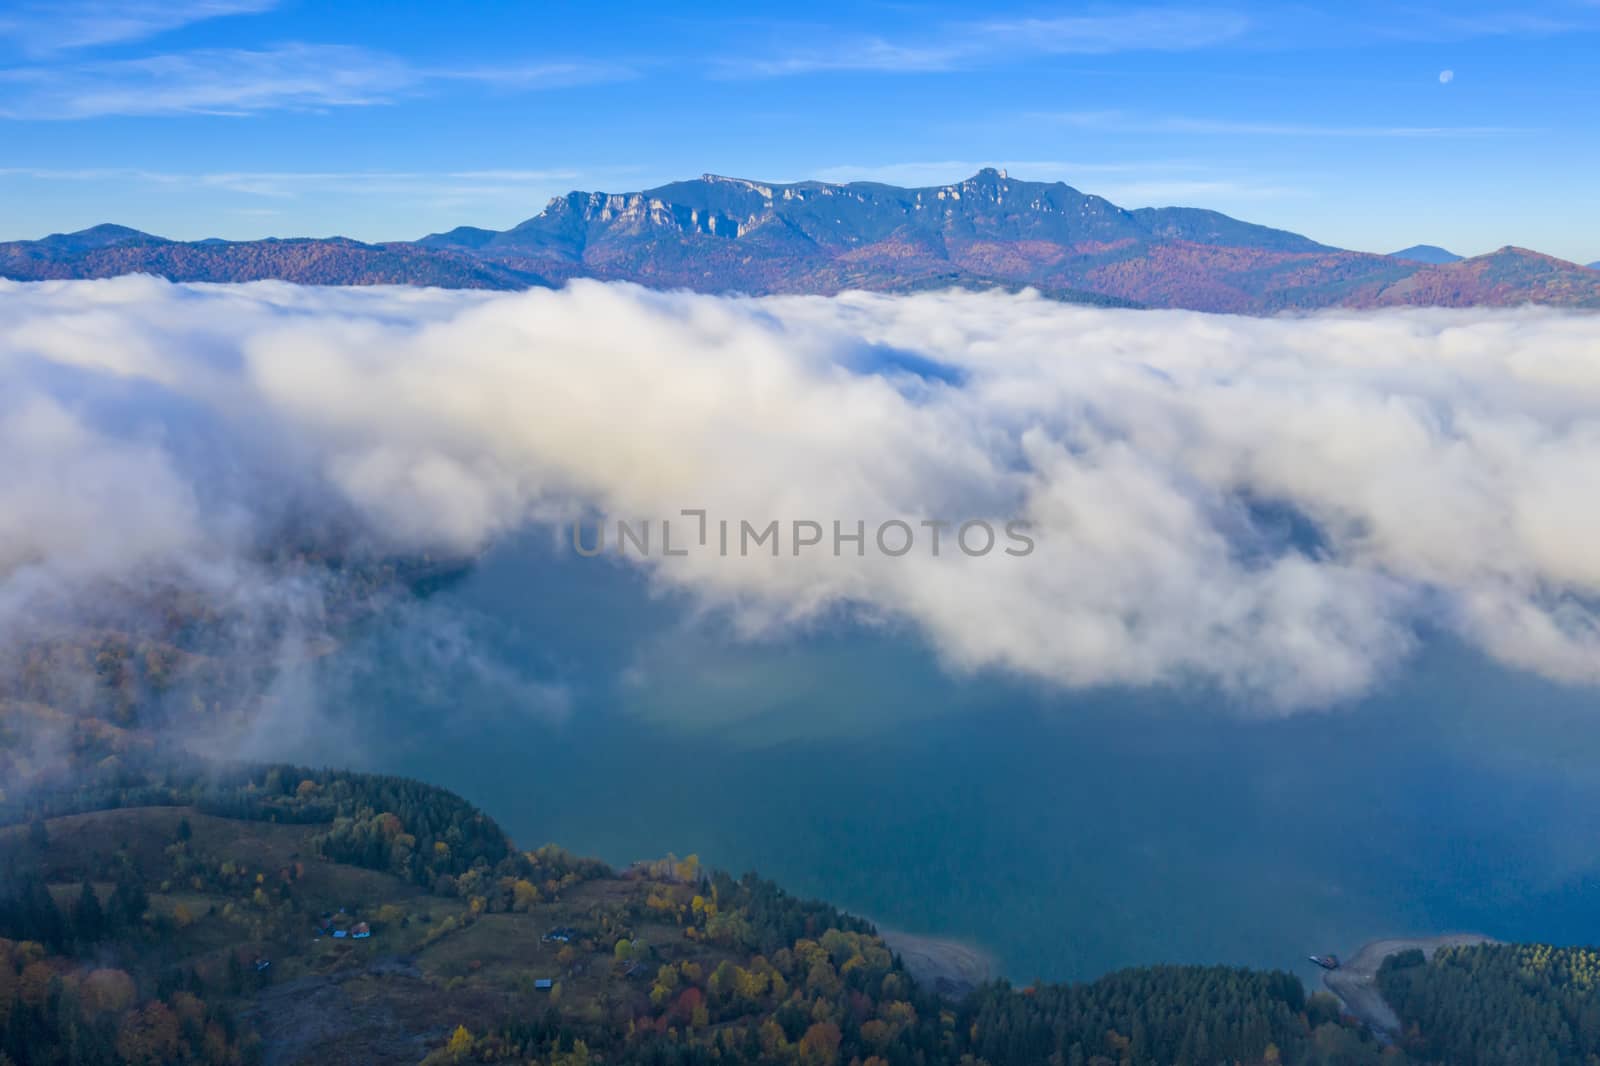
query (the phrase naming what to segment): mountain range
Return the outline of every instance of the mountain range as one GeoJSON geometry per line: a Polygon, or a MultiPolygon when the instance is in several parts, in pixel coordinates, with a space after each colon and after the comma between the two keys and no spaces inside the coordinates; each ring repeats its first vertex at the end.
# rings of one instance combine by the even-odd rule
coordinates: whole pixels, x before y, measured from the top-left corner
{"type": "Polygon", "coordinates": [[[632,193],[570,192],[528,220],[503,232],[466,226],[410,241],[370,244],[343,238],[178,242],[112,224],[38,240],[0,243],[0,278],[40,280],[150,273],[174,280],[231,282],[273,278],[308,284],[407,284],[462,288],[519,289],[586,277],[708,292],[829,294],[852,288],[896,292],[948,287],[1033,287],[1051,297],[1088,303],[1246,313],[1340,307],[1513,305],[1527,303],[1600,308],[1600,271],[1516,247],[1466,259],[1424,244],[1387,256],[1332,248],[1297,234],[1194,208],[1124,208],[1066,185],[1013,179],[1004,171],[986,168],[964,182],[912,189],[870,182],[775,184],[711,175],[632,193]]]}

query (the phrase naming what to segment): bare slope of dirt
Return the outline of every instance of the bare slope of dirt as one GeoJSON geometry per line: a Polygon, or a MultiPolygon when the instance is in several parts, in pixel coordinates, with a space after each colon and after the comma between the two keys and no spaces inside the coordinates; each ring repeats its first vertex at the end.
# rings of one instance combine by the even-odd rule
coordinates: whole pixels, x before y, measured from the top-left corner
{"type": "Polygon", "coordinates": [[[1379,992],[1376,977],[1383,960],[1391,955],[1413,949],[1420,949],[1429,960],[1439,948],[1493,942],[1491,938],[1479,934],[1459,933],[1429,937],[1384,939],[1370,942],[1337,970],[1325,972],[1323,979],[1325,986],[1341,999],[1347,1010],[1380,1036],[1391,1036],[1399,1032],[1401,1025],[1399,1018],[1379,992]]]}
{"type": "Polygon", "coordinates": [[[888,948],[900,957],[906,968],[917,981],[950,998],[960,998],[995,974],[992,959],[979,948],[954,940],[903,933],[880,928],[879,934],[888,948]]]}

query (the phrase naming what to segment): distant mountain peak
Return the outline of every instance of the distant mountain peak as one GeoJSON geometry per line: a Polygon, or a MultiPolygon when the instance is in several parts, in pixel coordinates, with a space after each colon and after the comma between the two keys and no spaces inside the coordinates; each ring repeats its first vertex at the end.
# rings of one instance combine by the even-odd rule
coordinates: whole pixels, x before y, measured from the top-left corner
{"type": "Polygon", "coordinates": [[[758,193],[768,199],[772,198],[774,194],[774,188],[781,187],[746,179],[715,174],[707,172],[701,176],[701,181],[707,184],[724,185],[758,193]]]}
{"type": "Polygon", "coordinates": [[[125,237],[130,238],[147,237],[152,235],[125,226],[113,223],[102,223],[81,230],[61,235],[76,237],[125,237]]]}
{"type": "Polygon", "coordinates": [[[1531,261],[1564,267],[1581,265],[1552,255],[1516,245],[1506,245],[1492,252],[1476,258],[1485,260],[1500,259],[1531,261]]]}
{"type": "Polygon", "coordinates": [[[166,239],[128,227],[111,223],[103,223],[74,232],[51,234],[41,242],[63,247],[80,248],[98,248],[133,242],[162,242],[166,239]]]}
{"type": "Polygon", "coordinates": [[[165,239],[125,226],[109,223],[102,223],[82,230],[66,233],[54,233],[36,241],[26,242],[44,256],[58,259],[121,246],[152,246],[172,243],[165,239]]]}
{"type": "Polygon", "coordinates": [[[1419,244],[1388,254],[1392,258],[1432,265],[1439,265],[1461,261],[1464,257],[1436,245],[1419,244]]]}

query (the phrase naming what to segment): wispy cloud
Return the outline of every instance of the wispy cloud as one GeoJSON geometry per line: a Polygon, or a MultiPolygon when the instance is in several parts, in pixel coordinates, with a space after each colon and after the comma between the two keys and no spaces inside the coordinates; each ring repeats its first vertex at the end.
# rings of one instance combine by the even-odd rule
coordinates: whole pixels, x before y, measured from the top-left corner
{"type": "Polygon", "coordinates": [[[923,39],[893,40],[882,37],[863,37],[812,48],[794,49],[771,55],[723,60],[717,72],[732,77],[775,77],[831,71],[898,73],[929,73],[979,67],[1022,56],[1097,55],[1136,51],[1188,51],[1212,46],[1237,38],[1250,27],[1250,18],[1236,12],[1166,8],[1152,8],[1105,14],[979,21],[951,24],[923,39]]]}
{"type": "Polygon", "coordinates": [[[838,47],[824,50],[801,50],[768,57],[734,58],[719,61],[715,73],[731,77],[779,77],[820,72],[863,71],[890,73],[921,73],[950,71],[966,65],[974,58],[970,48],[959,44],[910,46],[875,38],[861,38],[838,47]]]}
{"type": "Polygon", "coordinates": [[[1212,46],[1241,37],[1250,27],[1253,20],[1238,12],[1160,8],[1129,11],[1113,15],[1052,17],[992,21],[971,27],[988,46],[1011,50],[1022,49],[1043,54],[1101,54],[1130,51],[1185,51],[1212,46]]]}
{"type": "MultiPolygon", "coordinates": [[[[1284,5],[1257,13],[1250,41],[1251,46],[1266,51],[1363,47],[1407,42],[1440,44],[1499,39],[1538,39],[1600,30],[1600,21],[1583,9],[1587,0],[1534,1],[1521,5],[1471,10],[1472,5],[1458,0],[1447,5],[1413,4],[1402,6],[1364,5],[1325,6],[1284,5]]],[[[1590,9],[1600,6],[1591,2],[1590,9]]]]}
{"type": "Polygon", "coordinates": [[[1344,125],[1176,116],[1149,116],[1117,111],[1080,111],[1036,113],[1032,119],[1068,126],[1116,132],[1238,136],[1380,138],[1480,137],[1537,132],[1528,127],[1474,126],[1344,125]]]}
{"type": "Polygon", "coordinates": [[[1558,14],[1537,11],[1507,10],[1470,13],[1448,12],[1393,12],[1394,17],[1376,29],[1375,35],[1404,40],[1435,41],[1459,41],[1483,38],[1518,37],[1546,37],[1578,32],[1592,31],[1600,27],[1592,16],[1567,9],[1558,14]]]}
{"type": "Polygon", "coordinates": [[[426,79],[471,82],[513,90],[530,90],[567,87],[630,80],[638,76],[633,68],[621,63],[593,61],[562,61],[498,67],[475,67],[456,69],[434,69],[423,72],[426,79]]]}
{"type": "MultiPolygon", "coordinates": [[[[1244,11],[1230,8],[1158,6],[1049,17],[1005,17],[947,23],[922,33],[864,35],[793,45],[719,61],[715,71],[725,77],[778,77],[826,72],[933,73],[966,70],[1047,56],[1090,56],[1134,52],[1182,52],[1235,44],[1268,51],[1402,40],[1448,42],[1488,38],[1538,38],[1600,29],[1593,17],[1569,5],[1550,11],[1513,9],[1466,12],[1423,7],[1388,13],[1380,21],[1357,15],[1301,9],[1244,11]]],[[[1600,6],[1592,0],[1580,0],[1588,7],[1600,6]]]]}
{"type": "Polygon", "coordinates": [[[112,115],[241,114],[266,110],[301,110],[382,104],[417,86],[417,73],[400,59],[358,47],[308,44],[291,44],[264,50],[218,49],[64,66],[17,68],[0,71],[0,85],[10,86],[0,113],[13,119],[79,119],[112,115]]]}
{"type": "Polygon", "coordinates": [[[577,169],[420,171],[259,171],[167,172],[136,168],[66,168],[0,167],[0,179],[18,178],[55,182],[137,182],[160,186],[221,190],[260,198],[292,200],[305,195],[383,195],[469,194],[551,183],[579,181],[586,172],[577,169]]]}
{"type": "Polygon", "coordinates": [[[259,50],[231,49],[199,50],[134,59],[0,69],[0,114],[0,118],[58,120],[102,117],[197,114],[239,115],[278,110],[305,110],[380,105],[423,92],[441,80],[470,81],[524,90],[543,89],[613,80],[630,76],[620,65],[573,62],[550,62],[487,70],[424,69],[394,55],[355,46],[294,43],[259,50]]]}
{"type": "Polygon", "coordinates": [[[45,3],[23,2],[12,8],[8,15],[0,16],[0,38],[16,41],[25,52],[36,55],[143,40],[197,22],[228,16],[258,14],[276,7],[277,0],[92,0],[51,0],[45,3]]]}

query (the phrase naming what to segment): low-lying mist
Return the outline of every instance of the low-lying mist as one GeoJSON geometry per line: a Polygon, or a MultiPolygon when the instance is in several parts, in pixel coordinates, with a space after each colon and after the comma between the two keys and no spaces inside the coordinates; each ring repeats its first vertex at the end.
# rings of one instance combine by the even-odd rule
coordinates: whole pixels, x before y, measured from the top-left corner
{"type": "Polygon", "coordinates": [[[1503,664],[1569,684],[1600,682],[1600,319],[1545,311],[1419,311],[1262,319],[1082,309],[1023,293],[728,299],[579,281],[562,290],[493,295],[429,290],[181,285],[128,279],[0,286],[0,649],[34,648],[57,627],[125,627],[129,618],[205,616],[267,676],[286,646],[302,657],[370,583],[362,567],[472,557],[506,537],[541,526],[568,552],[575,519],[591,541],[599,517],[672,526],[688,554],[629,553],[627,563],[759,643],[840,618],[912,628],[955,674],[996,672],[1057,687],[1173,685],[1210,691],[1252,715],[1336,707],[1378,686],[1429,632],[1442,632],[1503,664]],[[953,530],[968,520],[1027,528],[1033,551],[969,554],[952,545],[953,530]],[[915,539],[904,555],[884,550],[873,531],[898,520],[915,539]],[[777,520],[782,538],[739,551],[738,528],[777,520]],[[802,552],[790,544],[794,522],[816,522],[822,543],[802,552]],[[705,511],[713,531],[702,546],[685,511],[705,511]],[[734,550],[715,550],[719,519],[735,528],[734,550]],[[832,523],[866,538],[833,551],[832,523]],[[930,545],[931,520],[949,522],[941,552],[930,545]]]}

